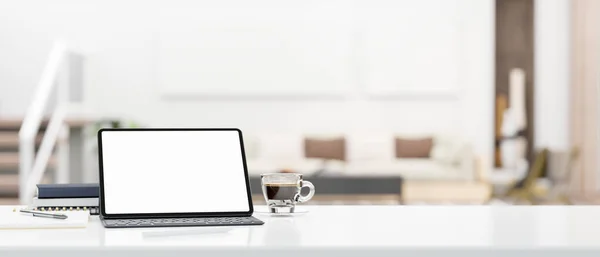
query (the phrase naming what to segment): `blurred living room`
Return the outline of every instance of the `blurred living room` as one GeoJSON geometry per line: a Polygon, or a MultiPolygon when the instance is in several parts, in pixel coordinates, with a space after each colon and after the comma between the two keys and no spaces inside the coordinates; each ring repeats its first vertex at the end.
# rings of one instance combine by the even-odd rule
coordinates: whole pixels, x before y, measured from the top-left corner
{"type": "MultiPolygon", "coordinates": [[[[239,128],[243,131],[248,171],[253,188],[260,185],[261,173],[286,172],[301,173],[316,185],[317,192],[310,204],[461,205],[584,205],[600,203],[600,180],[598,123],[600,119],[599,85],[600,73],[600,0],[261,0],[148,0],[0,0],[0,204],[28,203],[38,183],[98,183],[97,132],[100,128],[239,128]]],[[[254,204],[264,204],[260,188],[253,191],[254,204]]]]}

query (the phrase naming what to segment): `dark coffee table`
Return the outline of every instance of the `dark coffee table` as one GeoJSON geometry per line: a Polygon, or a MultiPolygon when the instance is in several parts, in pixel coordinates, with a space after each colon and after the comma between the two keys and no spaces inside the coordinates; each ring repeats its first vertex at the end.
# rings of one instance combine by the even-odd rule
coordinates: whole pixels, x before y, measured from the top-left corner
{"type": "MultiPolygon", "coordinates": [[[[397,200],[401,202],[402,186],[403,177],[397,176],[349,176],[341,174],[323,174],[318,176],[304,176],[303,179],[312,182],[316,189],[315,197],[330,196],[334,198],[337,196],[344,198],[355,196],[359,196],[363,197],[367,196],[375,197],[383,195],[392,196],[397,196],[397,200]]],[[[252,176],[251,174],[250,179],[251,190],[253,195],[262,195],[260,176],[252,176]]]]}

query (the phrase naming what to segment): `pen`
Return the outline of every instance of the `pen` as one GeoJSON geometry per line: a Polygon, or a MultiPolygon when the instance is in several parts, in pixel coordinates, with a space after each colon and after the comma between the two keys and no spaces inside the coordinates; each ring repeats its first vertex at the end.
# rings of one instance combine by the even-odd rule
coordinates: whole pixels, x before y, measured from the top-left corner
{"type": "Polygon", "coordinates": [[[56,214],[40,212],[35,211],[25,210],[20,210],[21,213],[26,213],[31,214],[35,217],[53,218],[56,219],[67,219],[68,217],[67,215],[61,214],[56,214]]]}

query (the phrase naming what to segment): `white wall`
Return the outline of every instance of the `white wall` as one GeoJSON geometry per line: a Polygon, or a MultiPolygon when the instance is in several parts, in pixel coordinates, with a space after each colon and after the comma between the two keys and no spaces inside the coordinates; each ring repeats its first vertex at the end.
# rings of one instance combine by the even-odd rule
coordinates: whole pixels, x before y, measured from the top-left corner
{"type": "Polygon", "coordinates": [[[535,0],[535,7],[535,83],[535,147],[539,148],[544,147],[557,150],[566,150],[570,147],[569,136],[569,101],[570,67],[570,0],[535,0]]]}
{"type": "MultiPolygon", "coordinates": [[[[456,16],[446,16],[447,1],[433,1],[434,5],[427,5],[428,1],[272,1],[217,1],[65,0],[45,1],[44,0],[3,1],[0,13],[0,116],[20,116],[26,109],[32,88],[38,78],[52,39],[63,38],[86,56],[85,97],[87,108],[97,114],[131,118],[143,124],[157,126],[234,126],[253,131],[289,130],[319,132],[332,132],[358,130],[382,130],[403,133],[441,133],[456,134],[469,139],[481,155],[492,156],[494,2],[490,0],[457,0],[456,16]],[[202,71],[214,67],[197,56],[206,56],[206,49],[193,47],[202,36],[202,24],[206,25],[206,7],[230,6],[252,22],[267,21],[271,17],[286,19],[285,15],[275,16],[280,10],[293,10],[288,15],[306,14],[300,28],[319,28],[324,39],[334,38],[324,28],[332,26],[330,32],[342,33],[335,38],[351,37],[328,46],[325,41],[314,46],[323,50],[316,60],[347,64],[343,69],[334,64],[324,68],[336,68],[339,76],[332,79],[329,71],[321,76],[308,77],[305,83],[324,83],[303,96],[290,94],[280,88],[269,94],[268,90],[252,95],[261,84],[249,89],[249,94],[229,94],[220,87],[210,96],[202,95],[207,91],[200,86],[208,82],[211,74],[197,75],[192,69],[197,65],[204,65],[202,71]],[[373,43],[364,35],[374,31],[380,34],[373,43]],[[423,51],[440,46],[447,51],[423,51]],[[382,75],[377,72],[387,67],[395,67],[382,75]],[[378,43],[395,42],[380,48],[378,43]],[[328,79],[337,84],[329,89],[328,79]],[[443,31],[439,34],[425,34],[429,31],[443,31]],[[190,52],[181,52],[181,48],[189,48],[190,52]],[[339,28],[349,29],[345,35],[339,28]],[[323,22],[322,28],[314,20],[323,22]],[[379,23],[368,23],[379,18],[379,23]],[[327,49],[336,51],[336,56],[327,49]]],[[[275,85],[289,86],[296,81],[285,81],[285,76],[275,76],[275,85]]],[[[268,35],[286,39],[300,39],[294,34],[277,33],[268,35]]],[[[239,69],[234,55],[226,58],[232,70],[239,69]]],[[[256,64],[272,69],[281,68],[259,60],[256,64]]],[[[222,8],[219,16],[228,23],[227,8],[222,8]]],[[[290,89],[302,88],[301,84],[290,89]]]]}

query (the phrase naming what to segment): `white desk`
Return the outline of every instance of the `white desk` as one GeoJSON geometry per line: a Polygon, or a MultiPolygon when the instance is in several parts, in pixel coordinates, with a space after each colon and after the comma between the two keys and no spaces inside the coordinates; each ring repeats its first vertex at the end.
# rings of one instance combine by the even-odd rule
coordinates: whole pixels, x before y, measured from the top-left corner
{"type": "MultiPolygon", "coordinates": [[[[482,206],[307,206],[309,213],[293,217],[272,217],[261,214],[254,215],[266,222],[264,226],[238,227],[154,228],[124,229],[103,229],[97,217],[93,217],[87,229],[39,230],[0,230],[0,256],[128,256],[168,256],[173,257],[196,256],[275,256],[280,257],[303,256],[445,256],[493,256],[497,254],[519,256],[538,256],[550,254],[554,256],[571,256],[583,254],[593,256],[600,256],[600,207],[580,207],[544,206],[540,207],[482,206]]],[[[0,207],[0,211],[9,211],[4,207],[0,207]]]]}

